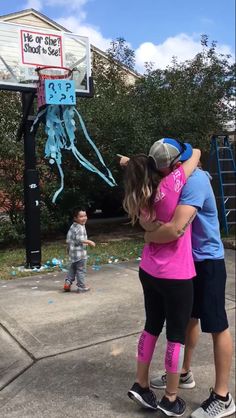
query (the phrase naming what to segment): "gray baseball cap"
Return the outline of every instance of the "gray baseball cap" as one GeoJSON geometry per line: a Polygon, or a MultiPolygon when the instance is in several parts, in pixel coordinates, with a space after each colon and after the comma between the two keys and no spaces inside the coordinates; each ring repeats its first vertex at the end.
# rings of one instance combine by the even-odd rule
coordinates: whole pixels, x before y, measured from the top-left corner
{"type": "Polygon", "coordinates": [[[154,143],[150,149],[149,155],[153,160],[157,169],[158,170],[164,169],[170,167],[172,163],[176,163],[178,161],[185,161],[189,159],[192,155],[192,146],[188,143],[183,143],[177,140],[170,138],[162,138],[154,143]]]}

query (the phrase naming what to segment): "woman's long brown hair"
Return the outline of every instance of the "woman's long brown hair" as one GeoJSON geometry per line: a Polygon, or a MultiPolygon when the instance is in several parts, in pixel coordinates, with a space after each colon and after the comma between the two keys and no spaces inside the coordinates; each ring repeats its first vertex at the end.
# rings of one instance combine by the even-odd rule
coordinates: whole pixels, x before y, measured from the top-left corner
{"type": "Polygon", "coordinates": [[[149,157],[143,154],[138,154],[131,157],[125,169],[124,180],[124,184],[125,194],[123,202],[123,207],[130,217],[132,225],[136,222],[140,215],[140,211],[145,210],[147,216],[147,220],[155,220],[154,199],[158,185],[161,179],[160,176],[151,163],[149,157]]]}

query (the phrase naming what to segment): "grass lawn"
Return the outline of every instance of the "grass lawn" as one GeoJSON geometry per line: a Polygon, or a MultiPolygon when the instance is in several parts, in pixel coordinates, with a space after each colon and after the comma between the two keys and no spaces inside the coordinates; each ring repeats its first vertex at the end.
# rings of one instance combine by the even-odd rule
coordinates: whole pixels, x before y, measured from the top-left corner
{"type": "MultiPolygon", "coordinates": [[[[107,239],[102,242],[98,242],[95,248],[88,248],[88,265],[105,264],[112,262],[119,262],[133,260],[137,259],[140,255],[143,247],[143,239],[134,236],[132,239],[112,240],[107,239]]],[[[11,248],[0,250],[0,280],[13,279],[20,277],[25,277],[37,273],[34,271],[22,271],[25,261],[25,249],[23,248],[11,248]]],[[[42,244],[42,265],[46,264],[49,260],[50,264],[53,258],[63,260],[62,264],[63,268],[67,268],[68,262],[68,257],[66,251],[65,240],[59,240],[54,242],[42,244]]],[[[46,269],[39,272],[42,274],[54,271],[59,271],[60,267],[52,267],[52,265],[46,269]]]]}

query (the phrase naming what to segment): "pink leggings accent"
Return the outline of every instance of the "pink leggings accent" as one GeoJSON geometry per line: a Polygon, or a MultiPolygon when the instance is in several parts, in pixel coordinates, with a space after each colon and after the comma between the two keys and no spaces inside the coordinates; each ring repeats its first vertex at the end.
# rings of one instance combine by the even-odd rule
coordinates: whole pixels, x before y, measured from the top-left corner
{"type": "Polygon", "coordinates": [[[144,330],[140,336],[138,346],[138,350],[137,357],[138,361],[145,363],[149,363],[151,362],[156,343],[157,339],[157,336],[154,336],[150,334],[146,331],[144,330]]]}
{"type": "Polygon", "coordinates": [[[182,368],[184,356],[184,347],[185,346],[180,343],[167,341],[167,345],[165,359],[165,368],[167,372],[174,373],[180,373],[182,368]]]}

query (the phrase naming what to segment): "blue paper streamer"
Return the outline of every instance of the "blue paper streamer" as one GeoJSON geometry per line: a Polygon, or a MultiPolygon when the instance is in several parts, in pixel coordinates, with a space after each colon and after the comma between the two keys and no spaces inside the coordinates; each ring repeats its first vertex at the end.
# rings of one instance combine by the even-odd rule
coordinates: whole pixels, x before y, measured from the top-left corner
{"type": "Polygon", "coordinates": [[[64,188],[64,174],[61,166],[62,160],[62,149],[71,150],[76,159],[77,159],[84,168],[99,175],[108,185],[112,187],[116,185],[115,181],[110,170],[107,167],[100,152],[89,135],[86,128],[83,120],[80,114],[74,106],[52,105],[48,105],[46,108],[39,112],[31,129],[32,131],[34,129],[34,125],[37,124],[44,115],[46,119],[45,126],[45,131],[47,135],[47,140],[45,146],[45,157],[48,158],[50,163],[56,162],[61,181],[60,188],[55,193],[52,200],[54,204],[57,198],[64,188]],[[75,116],[77,116],[85,138],[92,147],[96,154],[101,164],[104,168],[106,172],[106,175],[85,158],[77,148],[75,144],[75,116]]]}

